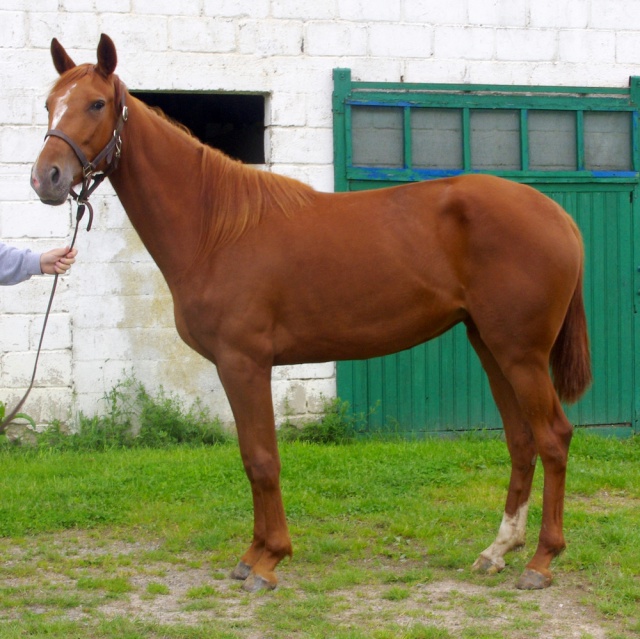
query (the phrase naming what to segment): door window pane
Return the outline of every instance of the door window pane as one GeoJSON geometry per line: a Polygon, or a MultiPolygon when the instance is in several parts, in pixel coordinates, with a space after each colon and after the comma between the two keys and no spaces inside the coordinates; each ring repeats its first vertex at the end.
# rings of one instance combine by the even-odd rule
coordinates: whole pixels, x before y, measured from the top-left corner
{"type": "Polygon", "coordinates": [[[531,110],[528,114],[529,142],[529,169],[539,171],[577,171],[576,115],[574,111],[557,111],[531,110]]]}
{"type": "Polygon", "coordinates": [[[520,149],[520,122],[519,111],[511,110],[473,110],[471,114],[471,148],[472,168],[476,170],[492,170],[496,171],[521,170],[520,149]]]}
{"type": "Polygon", "coordinates": [[[418,108],[413,108],[411,112],[412,152],[412,163],[415,168],[436,169],[463,169],[462,112],[458,109],[418,108]]]}
{"type": "Polygon", "coordinates": [[[354,166],[393,167],[402,167],[404,163],[403,108],[375,107],[352,107],[352,160],[354,166]]]}
{"type": "Polygon", "coordinates": [[[633,171],[631,142],[632,136],[631,114],[627,112],[584,112],[584,132],[585,166],[586,170],[601,171],[633,171]]]}

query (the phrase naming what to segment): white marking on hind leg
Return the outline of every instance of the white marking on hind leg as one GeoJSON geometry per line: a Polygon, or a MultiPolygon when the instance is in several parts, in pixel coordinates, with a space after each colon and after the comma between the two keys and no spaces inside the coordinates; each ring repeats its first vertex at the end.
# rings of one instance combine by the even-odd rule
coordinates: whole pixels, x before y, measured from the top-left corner
{"type": "Polygon", "coordinates": [[[481,553],[479,559],[474,563],[474,568],[482,568],[486,571],[491,573],[500,572],[505,566],[504,555],[509,551],[525,544],[526,525],[528,510],[528,503],[524,503],[516,512],[512,517],[505,513],[495,540],[490,546],[481,553]]]}

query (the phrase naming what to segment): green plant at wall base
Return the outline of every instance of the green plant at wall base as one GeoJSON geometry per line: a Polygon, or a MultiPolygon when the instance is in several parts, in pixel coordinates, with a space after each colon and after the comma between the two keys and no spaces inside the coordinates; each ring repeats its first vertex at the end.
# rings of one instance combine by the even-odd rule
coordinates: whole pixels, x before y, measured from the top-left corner
{"type": "MultiPolygon", "coordinates": [[[[26,421],[35,429],[36,425],[35,421],[32,417],[27,414],[23,413],[17,413],[14,419],[22,419],[26,421]]],[[[0,422],[4,421],[6,412],[6,405],[0,400],[0,422]]]]}
{"type": "Polygon", "coordinates": [[[198,399],[188,409],[180,399],[166,394],[162,387],[154,396],[135,378],[130,377],[118,383],[102,398],[107,409],[105,414],[90,416],[79,414],[76,432],[68,433],[59,421],[54,421],[47,430],[38,435],[38,445],[43,448],[62,450],[103,450],[140,447],[161,448],[177,444],[198,445],[211,445],[224,442],[229,438],[218,418],[212,418],[198,399]]]}
{"type": "Polygon", "coordinates": [[[358,435],[364,432],[367,427],[367,416],[351,414],[349,403],[336,398],[336,399],[324,401],[322,413],[317,419],[305,421],[301,424],[297,425],[288,420],[281,425],[279,431],[279,436],[282,441],[297,441],[321,444],[342,444],[354,441],[358,435]]]}

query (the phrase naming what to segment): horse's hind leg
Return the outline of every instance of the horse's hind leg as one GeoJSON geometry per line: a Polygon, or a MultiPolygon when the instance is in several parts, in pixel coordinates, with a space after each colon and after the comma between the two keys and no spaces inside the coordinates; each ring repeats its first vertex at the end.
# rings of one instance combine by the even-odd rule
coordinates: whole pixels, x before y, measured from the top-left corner
{"type": "Polygon", "coordinates": [[[543,505],[542,522],[537,550],[517,584],[518,589],[535,589],[547,587],[553,578],[549,569],[552,559],[564,550],[563,517],[566,473],[568,454],[573,428],[564,413],[549,375],[547,359],[542,357],[536,358],[532,356],[527,362],[520,361],[506,370],[505,375],[510,382],[533,434],[537,451],[540,456],[544,471],[543,505]]]}
{"type": "Polygon", "coordinates": [[[506,379],[494,357],[482,340],[475,326],[469,323],[467,330],[469,339],[477,354],[489,379],[490,387],[503,421],[505,435],[512,465],[510,482],[502,521],[495,541],[481,553],[473,566],[474,570],[490,573],[500,572],[505,566],[504,556],[508,551],[524,546],[529,499],[536,461],[536,450],[532,432],[523,416],[512,387],[506,379]]]}

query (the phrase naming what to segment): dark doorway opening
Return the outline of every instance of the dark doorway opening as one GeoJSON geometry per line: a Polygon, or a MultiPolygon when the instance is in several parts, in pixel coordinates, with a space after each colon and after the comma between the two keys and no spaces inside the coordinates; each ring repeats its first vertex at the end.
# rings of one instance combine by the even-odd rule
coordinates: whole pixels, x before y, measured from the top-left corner
{"type": "Polygon", "coordinates": [[[265,120],[265,95],[259,95],[140,91],[130,91],[134,96],[151,106],[160,108],[166,115],[184,125],[201,141],[220,150],[234,158],[249,164],[263,164],[265,160],[264,140],[265,120]]]}

